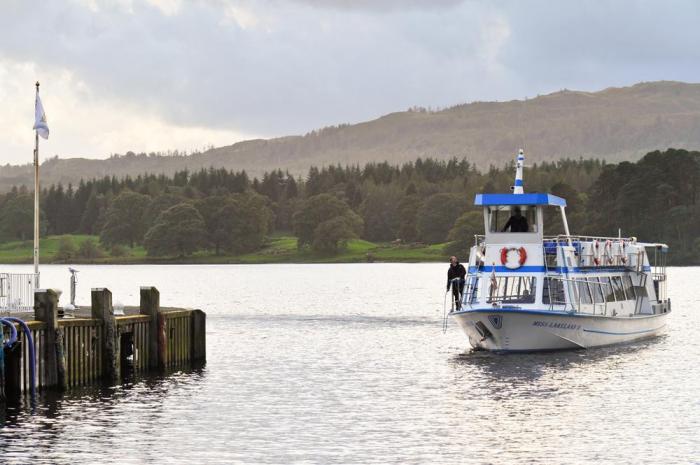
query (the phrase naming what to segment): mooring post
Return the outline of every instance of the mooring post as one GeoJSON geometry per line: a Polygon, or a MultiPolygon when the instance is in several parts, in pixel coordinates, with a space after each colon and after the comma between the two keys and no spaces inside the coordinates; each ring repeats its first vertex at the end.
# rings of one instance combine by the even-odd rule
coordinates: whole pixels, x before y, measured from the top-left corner
{"type": "Polygon", "coordinates": [[[58,326],[58,295],[56,291],[52,289],[36,289],[34,296],[34,304],[35,318],[39,321],[45,322],[47,326],[46,333],[46,343],[43,350],[43,354],[36,355],[44,358],[46,369],[46,380],[45,385],[50,386],[55,386],[61,389],[67,389],[66,364],[63,330],[58,326]]]}
{"type": "Polygon", "coordinates": [[[119,349],[119,341],[117,327],[112,302],[112,294],[107,288],[93,288],[91,292],[91,310],[92,318],[103,321],[103,338],[102,342],[103,364],[104,369],[103,376],[112,382],[118,382],[120,378],[119,349]]]}
{"type": "Polygon", "coordinates": [[[206,314],[201,310],[192,310],[192,336],[191,338],[192,342],[191,361],[204,361],[206,358],[206,314]]]}
{"type": "Polygon", "coordinates": [[[151,370],[159,367],[159,340],[160,342],[159,333],[158,315],[160,310],[159,299],[159,292],[156,287],[148,286],[142,286],[140,289],[140,314],[149,316],[150,320],[148,338],[149,358],[148,365],[151,370]]]}
{"type": "Polygon", "coordinates": [[[17,341],[11,348],[2,348],[0,345],[0,402],[11,397],[18,397],[21,393],[21,377],[20,373],[21,361],[21,342],[17,341]]]}
{"type": "Polygon", "coordinates": [[[5,349],[4,360],[5,382],[5,394],[7,398],[21,396],[22,386],[22,377],[21,373],[22,355],[22,341],[17,341],[11,348],[5,349]]]}
{"type": "Polygon", "coordinates": [[[157,334],[158,342],[158,367],[163,370],[169,365],[168,341],[166,316],[163,312],[159,312],[158,315],[157,334]]]}
{"type": "MultiPolygon", "coordinates": [[[[1,336],[0,338],[0,402],[2,402],[6,399],[5,388],[5,354],[6,350],[3,346],[3,341],[1,336]]],[[[4,335],[3,334],[3,329],[0,325],[0,336],[4,335]]]]}

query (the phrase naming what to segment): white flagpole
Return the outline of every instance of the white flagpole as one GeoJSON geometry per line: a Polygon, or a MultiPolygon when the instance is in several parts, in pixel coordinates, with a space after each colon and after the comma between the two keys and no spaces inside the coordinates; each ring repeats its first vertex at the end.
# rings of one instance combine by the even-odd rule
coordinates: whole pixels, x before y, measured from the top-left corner
{"type": "MultiPolygon", "coordinates": [[[[35,130],[34,168],[34,182],[35,186],[34,193],[34,246],[33,257],[35,280],[35,289],[39,288],[40,284],[39,283],[39,196],[40,192],[39,179],[39,137],[38,130],[35,130]]],[[[39,83],[37,80],[36,85],[36,92],[35,105],[36,105],[39,93],[39,83]]]]}

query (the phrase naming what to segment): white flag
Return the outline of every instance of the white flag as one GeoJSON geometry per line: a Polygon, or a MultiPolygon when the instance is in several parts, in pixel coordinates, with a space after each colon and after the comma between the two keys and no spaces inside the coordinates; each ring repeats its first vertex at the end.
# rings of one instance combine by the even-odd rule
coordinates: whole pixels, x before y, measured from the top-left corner
{"type": "Polygon", "coordinates": [[[35,122],[33,128],[43,139],[48,139],[49,133],[49,129],[47,123],[46,117],[40,97],[37,91],[35,105],[35,122]]]}

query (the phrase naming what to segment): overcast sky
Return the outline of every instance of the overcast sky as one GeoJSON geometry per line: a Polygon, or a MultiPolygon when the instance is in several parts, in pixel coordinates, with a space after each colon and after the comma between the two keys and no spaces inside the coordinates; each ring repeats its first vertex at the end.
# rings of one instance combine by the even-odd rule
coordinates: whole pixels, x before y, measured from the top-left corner
{"type": "Polygon", "coordinates": [[[0,0],[0,155],[2,164],[31,162],[34,84],[38,80],[51,131],[50,140],[42,142],[42,156],[101,158],[128,151],[187,150],[230,144],[242,139],[303,133],[318,127],[370,119],[413,106],[442,107],[475,100],[507,100],[567,89],[593,90],[651,80],[700,81],[700,1],[587,1],[333,0],[0,0]]]}

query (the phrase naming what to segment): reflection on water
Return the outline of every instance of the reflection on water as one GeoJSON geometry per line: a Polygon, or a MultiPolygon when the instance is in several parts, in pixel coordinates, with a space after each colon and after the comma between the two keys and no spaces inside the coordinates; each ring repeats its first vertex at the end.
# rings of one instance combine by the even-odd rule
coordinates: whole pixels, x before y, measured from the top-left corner
{"type": "Polygon", "coordinates": [[[571,370],[596,371],[595,365],[600,363],[608,365],[613,359],[622,362],[626,359],[631,359],[630,355],[663,342],[667,335],[661,336],[625,344],[599,348],[595,350],[578,350],[537,353],[522,353],[515,356],[501,355],[481,350],[469,350],[453,355],[451,359],[454,365],[463,368],[469,374],[475,369],[492,378],[492,382],[503,382],[510,379],[532,381],[552,371],[561,372],[571,370]]]}
{"type": "MultiPolygon", "coordinates": [[[[43,393],[34,408],[25,401],[0,411],[0,463],[492,463],[694,463],[700,461],[700,403],[696,400],[700,377],[695,369],[700,351],[699,295],[691,293],[699,269],[671,269],[670,276],[674,307],[666,336],[627,345],[586,351],[501,355],[468,351],[466,339],[452,322],[445,336],[441,330],[444,265],[394,265],[356,265],[200,266],[82,267],[79,302],[88,303],[90,287],[107,286],[126,304],[137,303],[139,285],[158,286],[163,304],[199,307],[207,311],[208,362],[204,367],[135,380],[116,387],[102,386],[72,390],[63,395],[43,393]]],[[[47,267],[41,282],[58,287],[69,278],[64,267],[47,267]]]]}

